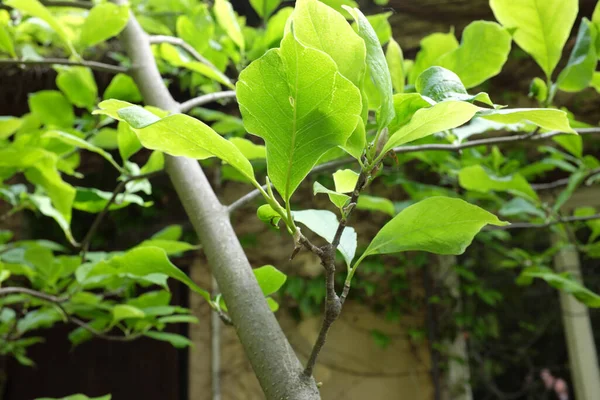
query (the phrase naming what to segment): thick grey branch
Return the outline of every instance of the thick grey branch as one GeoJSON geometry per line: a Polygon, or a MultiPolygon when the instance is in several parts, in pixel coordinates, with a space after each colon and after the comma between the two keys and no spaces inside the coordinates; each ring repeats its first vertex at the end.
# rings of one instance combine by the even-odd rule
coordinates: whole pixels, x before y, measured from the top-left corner
{"type": "Polygon", "coordinates": [[[26,66],[35,65],[56,65],[79,66],[85,66],[97,71],[115,73],[128,73],[128,69],[124,67],[93,61],[79,61],[57,58],[46,58],[41,60],[30,60],[8,59],[0,59],[0,65],[22,65],[26,66]]]}
{"type": "Polygon", "coordinates": [[[221,99],[232,98],[236,97],[235,91],[221,91],[223,92],[218,92],[202,95],[184,102],[180,104],[180,112],[185,113],[196,107],[204,105],[221,99]]]}
{"type": "MultiPolygon", "coordinates": [[[[198,235],[217,282],[227,304],[235,328],[267,399],[320,399],[314,379],[303,377],[301,365],[265,300],[245,254],[229,221],[227,209],[220,204],[197,160],[167,156],[165,162],[167,171],[185,209],[198,235]]],[[[173,99],[164,85],[150,48],[150,40],[132,15],[127,26],[121,35],[121,40],[133,64],[132,75],[141,91],[146,103],[174,113],[179,112],[179,106],[173,99]]],[[[116,0],[116,4],[123,4],[125,0],[116,0]]]]}

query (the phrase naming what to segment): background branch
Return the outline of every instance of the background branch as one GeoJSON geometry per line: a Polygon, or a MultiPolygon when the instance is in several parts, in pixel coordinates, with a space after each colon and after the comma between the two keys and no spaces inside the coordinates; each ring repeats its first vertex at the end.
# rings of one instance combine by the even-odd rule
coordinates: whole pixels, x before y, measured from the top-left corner
{"type": "Polygon", "coordinates": [[[221,99],[232,98],[236,97],[235,91],[221,91],[223,92],[218,92],[206,94],[197,97],[184,102],[180,104],[180,112],[184,113],[189,111],[195,107],[199,106],[216,101],[221,99]]]}
{"type": "Polygon", "coordinates": [[[564,223],[581,222],[600,219],[600,214],[596,214],[588,216],[577,216],[563,217],[558,219],[552,220],[542,223],[534,223],[520,222],[512,223],[506,226],[496,226],[487,228],[484,230],[507,230],[518,229],[539,228],[543,228],[555,225],[564,223]]]}
{"type": "Polygon", "coordinates": [[[33,65],[56,65],[79,66],[84,66],[97,71],[115,73],[128,73],[128,69],[124,67],[93,61],[79,61],[57,58],[46,58],[41,60],[30,60],[8,59],[0,59],[0,65],[22,65],[26,66],[33,65]]]}

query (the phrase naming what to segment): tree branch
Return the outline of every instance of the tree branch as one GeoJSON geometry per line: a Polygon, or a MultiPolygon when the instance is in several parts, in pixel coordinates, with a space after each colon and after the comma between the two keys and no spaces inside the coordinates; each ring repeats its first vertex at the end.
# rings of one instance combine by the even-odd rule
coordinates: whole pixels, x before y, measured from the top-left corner
{"type": "Polygon", "coordinates": [[[84,263],[92,239],[100,225],[103,219],[107,214],[112,204],[116,201],[117,197],[123,190],[128,183],[137,180],[148,179],[161,174],[165,172],[161,170],[145,174],[130,177],[120,182],[119,183],[114,190],[112,195],[100,213],[95,218],[89,230],[81,243],[81,259],[84,263]]]}
{"type": "MultiPolygon", "coordinates": [[[[552,131],[531,138],[530,133],[519,135],[510,135],[471,141],[459,145],[445,144],[434,144],[396,147],[392,150],[398,154],[425,151],[458,151],[472,147],[485,146],[489,146],[497,144],[511,143],[529,140],[535,141],[542,140],[547,140],[553,137],[567,134],[557,131],[552,131]]],[[[318,165],[310,172],[310,175],[334,169],[357,161],[352,158],[343,158],[318,165]]],[[[230,213],[234,212],[260,195],[259,191],[256,189],[251,191],[230,205],[229,208],[230,213]]],[[[598,128],[591,128],[575,129],[580,135],[595,134],[600,133],[600,127],[598,128]]]]}
{"type": "Polygon", "coordinates": [[[124,67],[93,61],[79,61],[57,58],[46,58],[41,60],[30,60],[8,59],[0,59],[0,65],[22,65],[26,66],[31,65],[56,65],[79,66],[84,66],[94,70],[113,73],[128,73],[128,69],[124,67]]]}
{"type": "MultiPolygon", "coordinates": [[[[320,398],[314,379],[302,376],[302,366],[269,308],[246,256],[229,221],[227,209],[220,204],[198,162],[188,158],[167,156],[165,160],[166,169],[185,209],[198,235],[218,285],[221,290],[237,333],[267,399],[311,400],[320,398]]],[[[174,113],[179,112],[179,104],[172,98],[163,82],[155,62],[147,35],[142,29],[132,14],[120,38],[132,62],[132,76],[140,89],[146,103],[174,113]]],[[[124,4],[126,0],[114,0],[118,4],[124,4]]]]}
{"type": "Polygon", "coordinates": [[[209,103],[222,99],[231,98],[237,97],[235,91],[223,91],[213,93],[205,94],[181,103],[179,108],[181,113],[185,113],[196,107],[209,103]]]}
{"type": "Polygon", "coordinates": [[[0,297],[12,294],[25,294],[45,301],[56,305],[67,320],[81,327],[91,333],[95,336],[106,340],[117,341],[131,341],[143,336],[140,334],[122,336],[110,335],[103,332],[99,331],[92,327],[84,321],[70,315],[66,311],[61,304],[68,300],[68,297],[59,297],[22,287],[6,287],[4,288],[0,288],[0,297]]]}
{"type": "MultiPolygon", "coordinates": [[[[91,2],[83,1],[70,1],[66,0],[62,1],[57,0],[51,1],[53,0],[41,0],[40,3],[47,7],[69,7],[83,9],[90,9],[95,5],[91,2]]],[[[0,4],[0,9],[12,9],[12,8],[3,4],[0,4]]]]}
{"type": "Polygon", "coordinates": [[[554,225],[566,223],[577,222],[581,222],[600,219],[600,214],[595,214],[588,216],[577,216],[563,217],[558,219],[552,220],[542,223],[532,223],[522,222],[512,223],[506,226],[496,226],[487,228],[484,230],[507,230],[518,229],[541,228],[545,228],[554,225]]]}
{"type": "MultiPolygon", "coordinates": [[[[546,190],[550,190],[569,185],[569,178],[564,178],[555,181],[547,183],[531,184],[532,189],[537,191],[546,190]]],[[[588,172],[581,181],[585,181],[595,175],[600,174],[600,168],[596,168],[588,172]]]]}
{"type": "Polygon", "coordinates": [[[162,35],[155,35],[148,38],[150,44],[155,44],[166,43],[180,47],[190,54],[193,58],[202,63],[208,66],[214,70],[220,72],[218,68],[207,59],[197,52],[194,47],[180,38],[170,36],[162,35]]]}

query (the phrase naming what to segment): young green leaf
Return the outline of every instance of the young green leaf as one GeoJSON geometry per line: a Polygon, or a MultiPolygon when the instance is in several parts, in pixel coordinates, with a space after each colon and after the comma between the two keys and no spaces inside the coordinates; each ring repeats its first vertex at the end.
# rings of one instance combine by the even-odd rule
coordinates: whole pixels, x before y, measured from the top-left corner
{"type": "Polygon", "coordinates": [[[72,128],[75,118],[72,105],[61,92],[52,90],[43,90],[30,95],[28,101],[31,112],[43,123],[48,126],[53,126],[67,128],[72,128]]]}
{"type": "MultiPolygon", "coordinates": [[[[58,225],[62,229],[65,236],[70,243],[75,245],[77,243],[73,236],[70,226],[70,222],[67,220],[67,216],[57,210],[53,205],[50,198],[45,196],[39,195],[30,195],[29,198],[36,208],[40,213],[55,220],[58,225]]],[[[71,210],[69,208],[68,218],[71,214],[71,210]]]]}
{"type": "Polygon", "coordinates": [[[281,215],[274,210],[269,204],[265,204],[260,206],[257,210],[257,215],[260,220],[271,225],[272,226],[278,228],[278,225],[281,219],[281,215]]]}
{"type": "Polygon", "coordinates": [[[77,53],[74,48],[68,34],[61,24],[57,21],[49,10],[41,3],[37,0],[5,0],[5,5],[19,10],[31,16],[36,17],[46,22],[58,35],[72,54],[77,56],[77,53]]]}
{"type": "Polygon", "coordinates": [[[22,119],[16,117],[8,116],[0,116],[0,139],[7,139],[19,129],[23,123],[22,119]]]}
{"type": "Polygon", "coordinates": [[[386,55],[386,59],[390,73],[392,81],[392,85],[394,89],[397,93],[404,93],[405,80],[406,78],[404,68],[404,58],[402,50],[398,43],[392,38],[389,42],[387,48],[386,55]]]}
{"type": "Polygon", "coordinates": [[[530,123],[545,129],[558,131],[568,133],[577,134],[570,126],[567,113],[561,110],[553,109],[539,109],[533,108],[531,109],[508,109],[486,110],[480,110],[476,116],[484,119],[506,124],[530,123]]]}
{"type": "Polygon", "coordinates": [[[435,33],[428,36],[421,40],[420,45],[421,49],[417,55],[414,63],[408,75],[408,82],[414,84],[421,73],[430,67],[436,65],[437,60],[441,58],[444,55],[453,51],[459,47],[459,44],[455,36],[453,31],[446,33],[435,33]]]}
{"type": "Polygon", "coordinates": [[[396,214],[394,204],[389,199],[385,198],[361,194],[358,199],[357,205],[356,207],[357,209],[373,211],[379,211],[389,215],[393,217],[396,214]]]}
{"type": "Polygon", "coordinates": [[[496,18],[504,27],[515,30],[513,37],[516,43],[526,52],[531,55],[549,78],[560,60],[562,51],[578,13],[578,0],[522,0],[518,1],[510,0],[491,0],[490,5],[496,18]]]}
{"type": "Polygon", "coordinates": [[[441,102],[447,100],[458,100],[471,102],[478,101],[493,106],[494,105],[487,93],[480,93],[476,95],[469,95],[459,77],[453,72],[445,68],[435,66],[427,69],[419,76],[415,84],[415,89],[422,95],[436,102],[441,102]]]}
{"type": "Polygon", "coordinates": [[[376,34],[381,46],[384,46],[392,37],[392,29],[388,19],[394,13],[390,12],[385,13],[377,14],[370,15],[366,17],[373,29],[376,34]]]}
{"type": "Polygon", "coordinates": [[[62,67],[57,68],[58,74],[56,80],[56,84],[59,88],[69,100],[74,105],[81,108],[86,108],[90,110],[95,106],[98,92],[96,83],[93,75],[90,69],[85,67],[62,67]]]}
{"type": "Polygon", "coordinates": [[[128,75],[120,73],[115,75],[106,89],[103,95],[103,100],[116,99],[129,102],[142,102],[142,96],[138,88],[132,78],[128,75]]]}
{"type": "MultiPolygon", "coordinates": [[[[337,65],[339,73],[353,83],[357,88],[362,89],[364,83],[366,68],[366,53],[365,42],[354,30],[340,13],[317,0],[298,0],[292,16],[293,22],[293,32],[298,41],[308,47],[323,51],[329,55],[337,65]],[[329,40],[322,40],[325,36],[329,40]]],[[[346,151],[357,159],[361,156],[366,144],[366,136],[363,124],[359,123],[347,142],[343,147],[346,151]]],[[[361,114],[365,122],[368,111],[368,101],[364,92],[361,92],[363,109],[361,114]]]]}
{"type": "Polygon", "coordinates": [[[138,308],[130,305],[120,304],[113,307],[112,312],[113,319],[113,323],[115,323],[125,319],[138,318],[144,318],[145,316],[144,312],[138,308]]]}
{"type": "Polygon", "coordinates": [[[111,154],[96,146],[78,137],[65,132],[59,131],[49,131],[44,133],[42,137],[52,138],[57,139],[67,144],[99,154],[112,164],[119,172],[122,168],[115,162],[111,154]]]}
{"type": "MultiPolygon", "coordinates": [[[[301,211],[296,211],[292,212],[294,220],[303,224],[315,233],[331,243],[333,240],[339,224],[338,220],[334,213],[324,210],[305,210],[301,211]]],[[[355,229],[347,226],[344,230],[337,250],[341,253],[349,268],[356,252],[357,244],[357,235],[355,229]]]]}
{"type": "Polygon", "coordinates": [[[250,0],[251,5],[258,15],[266,21],[268,20],[270,16],[281,3],[281,0],[250,0]]]}
{"type": "Polygon", "coordinates": [[[174,156],[183,156],[191,158],[202,159],[215,156],[231,165],[252,182],[256,182],[252,165],[236,146],[215,132],[207,125],[189,116],[180,114],[171,115],[161,119],[143,108],[138,106],[132,106],[127,103],[118,101],[105,101],[99,104],[100,109],[93,112],[112,116],[129,123],[144,147],[154,150],[158,150],[174,156]]]}
{"type": "Polygon", "coordinates": [[[119,34],[125,27],[129,18],[129,6],[125,5],[119,6],[112,3],[103,3],[94,6],[90,11],[82,26],[79,38],[78,45],[84,48],[93,46],[119,34]]]}
{"type": "Polygon", "coordinates": [[[234,42],[238,46],[242,52],[245,50],[245,41],[232,6],[228,0],[215,0],[213,9],[218,23],[224,29],[227,34],[234,42]]]}
{"type": "Polygon", "coordinates": [[[376,254],[386,254],[407,251],[424,251],[446,255],[455,255],[462,254],[472,241],[475,235],[487,224],[499,226],[509,225],[508,223],[501,221],[494,215],[478,207],[459,199],[443,197],[432,197],[406,208],[383,227],[374,238],[361,258],[376,254]]]}
{"type": "Polygon", "coordinates": [[[189,346],[193,346],[193,342],[184,336],[172,333],[152,331],[144,332],[144,336],[146,336],[156,340],[168,342],[169,343],[176,348],[184,348],[189,346]]]}
{"type": "Polygon", "coordinates": [[[382,151],[382,156],[395,147],[433,134],[439,132],[457,127],[465,123],[471,119],[480,108],[467,102],[450,100],[439,103],[429,108],[423,108],[416,111],[410,122],[391,134],[389,139],[382,151]]]}
{"type": "MultiPolygon", "coordinates": [[[[77,190],[73,205],[74,209],[90,213],[98,213],[103,210],[113,193],[92,188],[77,187],[76,190],[77,190]]],[[[128,206],[134,204],[144,207],[152,204],[151,202],[147,203],[139,196],[131,193],[122,193],[117,196],[116,201],[111,204],[108,210],[117,210],[128,206]]]]}
{"type": "Polygon", "coordinates": [[[210,301],[210,294],[205,290],[199,287],[183,272],[170,262],[165,251],[157,247],[139,247],[131,250],[120,256],[115,256],[108,261],[108,265],[116,269],[116,273],[142,277],[151,274],[163,274],[179,281],[183,283],[195,292],[199,294],[208,301],[210,301]]]}
{"type": "Polygon", "coordinates": [[[169,225],[153,235],[152,235],[151,239],[162,240],[174,240],[176,241],[180,239],[183,233],[182,225],[169,225]]]}
{"type": "Polygon", "coordinates": [[[117,134],[117,142],[120,155],[123,161],[128,160],[131,156],[139,151],[143,147],[134,131],[130,127],[126,122],[120,121],[118,125],[117,134]]]}
{"type": "Polygon", "coordinates": [[[334,205],[340,209],[344,207],[350,198],[348,195],[331,190],[327,188],[318,182],[315,181],[313,185],[313,194],[315,195],[320,193],[327,194],[330,200],[334,205]]]}
{"type": "Polygon", "coordinates": [[[353,192],[357,183],[359,176],[359,174],[354,171],[349,169],[339,170],[332,174],[333,176],[335,187],[336,192],[341,193],[349,193],[353,192]]]}
{"type": "Polygon", "coordinates": [[[395,115],[388,128],[390,132],[395,132],[402,126],[408,123],[418,109],[427,108],[432,105],[427,101],[418,93],[400,93],[395,95],[393,99],[394,103],[395,115]]]}
{"type": "Polygon", "coordinates": [[[505,29],[496,23],[485,21],[475,21],[468,25],[463,32],[460,47],[442,56],[436,61],[437,65],[447,68],[457,74],[466,88],[470,88],[478,85],[501,72],[503,66],[506,62],[511,48],[511,36],[505,29]]]}
{"type": "Polygon", "coordinates": [[[189,243],[175,240],[159,239],[150,239],[144,241],[137,246],[137,248],[144,247],[156,247],[161,249],[165,251],[168,256],[178,254],[189,251],[196,250],[200,248],[198,245],[193,245],[189,243]]]}
{"type": "Polygon", "coordinates": [[[241,73],[237,85],[237,96],[245,126],[249,132],[263,138],[266,143],[268,173],[274,186],[287,202],[300,183],[326,151],[337,146],[344,145],[360,119],[361,106],[360,93],[352,83],[338,73],[334,61],[326,54],[318,50],[307,48],[295,39],[291,33],[283,39],[280,49],[271,50],[254,62],[241,73]]]}
{"type": "Polygon", "coordinates": [[[525,197],[536,202],[540,202],[538,196],[524,177],[517,173],[510,176],[498,177],[492,175],[485,171],[481,165],[473,165],[460,170],[458,177],[460,186],[468,190],[486,193],[492,191],[502,191],[512,193],[516,195],[525,197]]]}
{"type": "Polygon", "coordinates": [[[597,62],[596,45],[597,29],[587,18],[583,18],[578,33],[576,42],[568,61],[567,65],[560,74],[557,80],[558,89],[569,92],[578,92],[588,87],[592,81],[593,75],[596,69],[597,62]]]}
{"type": "Polygon", "coordinates": [[[572,277],[565,273],[557,274],[548,268],[532,267],[524,270],[519,277],[517,282],[523,284],[535,278],[544,280],[551,286],[555,288],[566,292],[574,296],[579,301],[589,307],[594,308],[600,308],[600,295],[597,294],[586,288],[580,283],[572,277]]]}
{"type": "Polygon", "coordinates": [[[282,287],[288,277],[282,272],[277,269],[271,265],[266,265],[252,270],[253,272],[264,295],[264,296],[268,296],[278,291],[282,287]]]}
{"type": "Polygon", "coordinates": [[[390,121],[394,118],[393,93],[392,82],[389,69],[380,43],[376,33],[364,14],[357,8],[351,8],[343,6],[353,17],[356,23],[358,31],[358,35],[363,39],[366,45],[366,62],[370,77],[379,94],[381,105],[377,114],[377,123],[379,132],[389,125],[390,121]]]}
{"type": "Polygon", "coordinates": [[[14,47],[13,40],[11,36],[9,25],[11,24],[11,18],[9,13],[5,10],[0,10],[0,50],[1,50],[9,54],[12,58],[17,58],[14,47]]]}

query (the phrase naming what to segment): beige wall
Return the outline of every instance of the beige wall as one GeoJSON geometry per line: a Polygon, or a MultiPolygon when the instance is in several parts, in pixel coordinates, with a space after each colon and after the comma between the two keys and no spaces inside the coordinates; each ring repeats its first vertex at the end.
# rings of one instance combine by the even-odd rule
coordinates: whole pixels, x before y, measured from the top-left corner
{"type": "MultiPolygon", "coordinates": [[[[316,381],[322,382],[321,392],[323,400],[363,400],[367,399],[386,400],[404,399],[409,400],[429,400],[434,397],[429,371],[429,356],[426,343],[412,345],[400,324],[387,322],[361,305],[349,302],[345,306],[340,318],[333,326],[315,372],[316,381]],[[386,334],[393,340],[385,350],[377,346],[370,333],[373,328],[386,334]]],[[[222,366],[220,375],[223,400],[251,400],[263,398],[262,392],[238,341],[233,328],[222,326],[221,355],[222,366]]],[[[190,351],[190,400],[211,400],[211,347],[210,310],[206,304],[199,296],[191,295],[191,309],[200,320],[199,324],[190,326],[190,336],[195,345],[190,351]]],[[[284,330],[301,359],[305,360],[317,335],[320,324],[320,317],[311,318],[298,323],[281,310],[277,313],[284,330]]],[[[205,265],[199,262],[193,267],[192,277],[204,287],[210,287],[210,275],[205,265]]]]}

